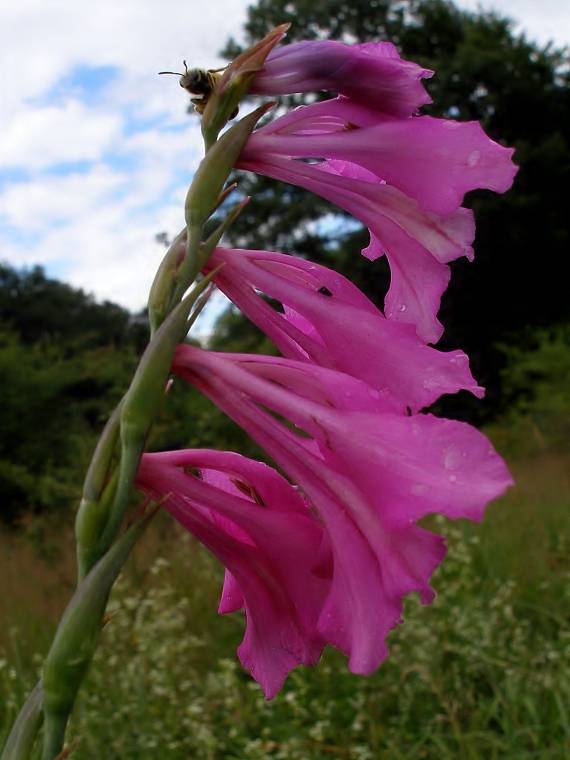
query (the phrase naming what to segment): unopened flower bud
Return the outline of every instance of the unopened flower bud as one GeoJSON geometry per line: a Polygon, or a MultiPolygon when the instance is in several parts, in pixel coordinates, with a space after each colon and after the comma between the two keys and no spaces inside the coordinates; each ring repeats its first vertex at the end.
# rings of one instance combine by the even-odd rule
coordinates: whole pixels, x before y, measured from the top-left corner
{"type": "Polygon", "coordinates": [[[185,257],[186,247],[187,230],[185,227],[175,238],[165,255],[157,271],[149,293],[148,307],[150,327],[153,334],[168,315],[173,293],[176,287],[178,271],[185,257]]]}
{"type": "Polygon", "coordinates": [[[199,165],[187,195],[185,206],[185,214],[188,230],[200,229],[217,205],[219,197],[222,192],[229,174],[237,162],[242,151],[249,137],[259,120],[274,104],[266,103],[249,114],[233,126],[213,145],[199,165]]]}
{"type": "Polygon", "coordinates": [[[269,54],[285,35],[291,24],[283,24],[274,28],[259,42],[241,54],[228,65],[212,93],[204,110],[202,120],[202,132],[208,148],[214,143],[221,129],[235,114],[240,101],[248,91],[256,75],[262,70],[265,60],[269,54]]]}

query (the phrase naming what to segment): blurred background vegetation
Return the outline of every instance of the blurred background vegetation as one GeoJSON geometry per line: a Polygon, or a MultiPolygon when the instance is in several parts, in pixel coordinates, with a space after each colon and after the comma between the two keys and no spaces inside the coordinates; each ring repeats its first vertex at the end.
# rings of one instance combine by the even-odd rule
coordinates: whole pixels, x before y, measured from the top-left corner
{"type": "MultiPolygon", "coordinates": [[[[447,526],[451,556],[434,580],[440,594],[432,609],[409,602],[408,624],[391,635],[392,658],[370,680],[348,675],[343,659],[332,652],[315,671],[297,671],[276,701],[267,704],[236,662],[233,654],[243,628],[239,615],[218,620],[215,612],[220,570],[165,518],[139,550],[113,601],[117,613],[110,623],[74,722],[78,758],[169,758],[425,758],[564,758],[570,756],[570,609],[569,582],[570,298],[562,263],[570,250],[567,191],[570,181],[570,63],[568,52],[541,46],[513,33],[510,22],[493,14],[464,12],[441,0],[259,0],[249,11],[245,41],[255,41],[276,23],[293,22],[287,41],[324,37],[356,41],[391,39],[407,57],[437,71],[427,85],[434,101],[429,114],[481,120],[491,136],[515,147],[520,170],[513,189],[503,197],[484,191],[468,195],[478,221],[475,263],[456,262],[441,314],[446,331],[441,348],[463,348],[471,355],[474,374],[489,391],[483,403],[462,393],[439,402],[436,411],[481,425],[512,464],[518,486],[491,508],[483,526],[447,526]]],[[[0,376],[3,391],[0,436],[0,579],[0,739],[37,672],[55,624],[72,587],[71,525],[84,470],[106,415],[124,391],[146,339],[146,320],[47,277],[39,268],[19,272],[0,265],[0,376]]],[[[323,201],[299,189],[246,175],[239,177],[241,191],[255,197],[231,232],[233,245],[291,251],[337,268],[381,305],[389,278],[384,262],[369,263],[358,254],[366,235],[323,201]]],[[[175,383],[153,435],[152,449],[210,445],[263,456],[201,396],[175,383]]],[[[222,314],[210,345],[219,350],[270,351],[268,341],[233,309],[222,314]]],[[[240,48],[231,40],[225,51],[230,57],[240,48]]],[[[289,106],[303,101],[293,97],[283,99],[289,106]]]]}

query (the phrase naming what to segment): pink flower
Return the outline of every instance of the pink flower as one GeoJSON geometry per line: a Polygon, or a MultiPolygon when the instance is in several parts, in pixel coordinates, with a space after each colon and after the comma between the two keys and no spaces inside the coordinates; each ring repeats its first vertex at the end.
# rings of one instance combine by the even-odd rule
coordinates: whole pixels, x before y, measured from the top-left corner
{"type": "Polygon", "coordinates": [[[267,58],[263,69],[256,77],[250,92],[262,95],[277,95],[326,90],[342,94],[382,112],[402,116],[412,115],[420,106],[432,102],[420,80],[431,77],[434,73],[412,62],[401,59],[395,46],[388,42],[348,45],[337,41],[323,40],[298,42],[272,51],[267,58]]]}
{"type": "Polygon", "coordinates": [[[503,147],[489,138],[477,121],[461,122],[424,116],[400,119],[380,114],[369,107],[342,97],[295,109],[254,132],[248,140],[245,156],[274,155],[289,157],[335,159],[357,165],[418,201],[423,209],[445,216],[455,212],[461,204],[465,193],[473,189],[484,188],[503,193],[511,187],[517,168],[512,161],[513,149],[503,147]]]}
{"type": "Polygon", "coordinates": [[[218,248],[210,259],[208,269],[223,265],[215,279],[216,284],[256,325],[270,337],[285,357],[315,362],[321,366],[340,370],[364,381],[377,390],[393,405],[394,410],[404,412],[408,406],[414,412],[431,404],[444,393],[454,393],[461,389],[468,389],[478,396],[483,396],[483,389],[476,384],[469,370],[468,358],[461,350],[445,353],[426,346],[416,335],[412,326],[389,321],[359,289],[345,278],[330,269],[286,254],[251,250],[230,250],[218,248]],[[259,290],[282,303],[285,313],[277,312],[259,295],[259,290]]]}
{"type": "Polygon", "coordinates": [[[351,671],[370,674],[387,655],[385,636],[401,619],[403,595],[416,590],[425,604],[434,598],[428,579],[445,555],[444,540],[414,524],[425,515],[438,512],[453,518],[481,519],[486,504],[504,491],[511,481],[505,466],[483,435],[466,424],[424,415],[406,416],[394,413],[382,396],[361,381],[336,371],[286,359],[241,355],[221,355],[184,345],[178,348],[172,369],[204,392],[260,444],[295,483],[299,484],[323,522],[332,551],[332,581],[317,622],[318,631],[327,641],[348,654],[351,671]]]}
{"type": "Polygon", "coordinates": [[[385,253],[391,266],[391,285],[385,301],[385,313],[388,318],[414,324],[419,336],[427,342],[436,342],[443,329],[436,318],[442,294],[449,281],[449,262],[463,255],[471,259],[475,228],[472,213],[460,206],[465,191],[481,186],[503,191],[511,185],[515,170],[511,160],[511,151],[489,140],[476,122],[463,124],[426,117],[394,119],[342,98],[294,110],[253,134],[241,155],[238,167],[304,187],[334,203],[364,223],[370,230],[370,244],[362,253],[372,260],[385,253]],[[294,158],[320,158],[320,163],[307,164],[294,158]]]}
{"type": "Polygon", "coordinates": [[[298,493],[275,471],[268,466],[233,453],[208,450],[187,450],[144,455],[137,479],[137,487],[152,498],[160,502],[176,519],[217,556],[227,569],[220,609],[220,614],[245,607],[247,626],[238,654],[243,665],[261,685],[268,699],[276,694],[290,670],[300,664],[312,665],[318,661],[325,642],[317,630],[317,620],[330,584],[330,561],[322,528],[298,493]]]}
{"type": "Polygon", "coordinates": [[[471,246],[475,232],[472,212],[462,208],[452,215],[444,218],[422,210],[418,203],[397,189],[381,183],[375,178],[363,178],[364,171],[347,164],[339,165],[330,161],[325,164],[309,164],[273,155],[251,157],[246,149],[237,167],[303,187],[336,204],[361,221],[369,228],[371,240],[363,254],[373,260],[386,253],[391,269],[391,285],[385,300],[385,316],[391,319],[414,324],[419,335],[425,342],[436,342],[444,330],[436,317],[442,294],[446,288],[450,277],[448,262],[464,255],[471,259],[473,255],[471,246]]]}

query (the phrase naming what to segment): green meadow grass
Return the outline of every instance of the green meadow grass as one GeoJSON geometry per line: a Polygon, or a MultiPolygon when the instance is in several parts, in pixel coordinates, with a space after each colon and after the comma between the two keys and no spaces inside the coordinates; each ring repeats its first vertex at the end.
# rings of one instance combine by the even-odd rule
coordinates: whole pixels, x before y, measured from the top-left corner
{"type": "MultiPolygon", "coordinates": [[[[390,659],[369,679],[349,674],[344,657],[330,650],[316,669],[296,669],[277,698],[267,703],[256,685],[241,669],[234,655],[244,629],[239,615],[220,617],[215,613],[221,578],[220,569],[193,541],[162,520],[138,550],[114,594],[110,609],[114,614],[103,632],[101,645],[74,714],[71,735],[75,748],[71,757],[115,760],[235,759],[324,760],[332,758],[375,760],[533,758],[570,758],[570,460],[566,457],[544,452],[513,466],[518,486],[491,507],[482,525],[432,521],[448,538],[449,556],[433,580],[439,595],[433,605],[424,608],[412,597],[406,605],[405,623],[390,634],[390,659]]],[[[72,581],[72,561],[65,553],[52,565],[23,546],[4,539],[10,561],[1,567],[3,624],[0,634],[0,740],[37,675],[56,620],[72,581]]]]}

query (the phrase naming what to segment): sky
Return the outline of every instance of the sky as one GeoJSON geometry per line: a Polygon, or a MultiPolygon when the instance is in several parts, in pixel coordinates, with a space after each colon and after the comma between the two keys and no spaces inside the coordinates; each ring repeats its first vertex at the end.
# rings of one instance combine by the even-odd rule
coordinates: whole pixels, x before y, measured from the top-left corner
{"type": "MultiPolygon", "coordinates": [[[[180,71],[181,61],[211,69],[224,62],[216,55],[231,34],[239,39],[249,0],[99,0],[90,4],[71,0],[0,0],[0,259],[18,267],[41,264],[49,274],[135,311],[142,308],[164,249],[154,238],[162,230],[174,236],[183,226],[183,196],[203,152],[198,119],[186,114],[187,97],[174,77],[156,76],[161,69],[180,71]]],[[[551,38],[561,45],[570,42],[570,2],[566,0],[459,0],[458,5],[467,8],[495,8],[513,17],[529,37],[545,44],[551,38]]]]}

